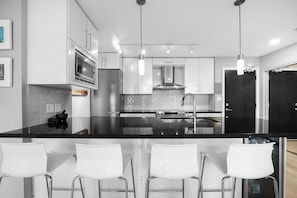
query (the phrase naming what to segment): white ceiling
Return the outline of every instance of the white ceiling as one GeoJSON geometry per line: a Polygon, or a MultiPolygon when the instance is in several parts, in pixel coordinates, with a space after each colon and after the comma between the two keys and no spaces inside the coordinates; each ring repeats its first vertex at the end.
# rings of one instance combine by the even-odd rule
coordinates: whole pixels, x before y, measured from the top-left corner
{"type": "MultiPolygon", "coordinates": [[[[207,57],[233,57],[239,55],[239,38],[238,34],[239,24],[239,9],[233,5],[234,0],[146,0],[146,4],[142,6],[143,30],[143,43],[155,44],[166,43],[185,43],[183,44],[195,43],[200,45],[194,47],[195,53],[189,54],[190,46],[172,46],[170,54],[165,53],[167,46],[145,46],[146,52],[146,56],[155,57],[173,56],[188,57],[192,56],[207,57]]],[[[258,57],[297,42],[297,0],[248,0],[241,6],[242,18],[242,51],[245,56],[258,57]],[[281,41],[277,46],[269,46],[269,40],[276,37],[280,37],[281,41]]],[[[85,11],[98,29],[99,31],[99,52],[114,52],[117,50],[112,42],[140,44],[140,9],[135,0],[77,0],[80,5],[85,11]]],[[[132,46],[123,48],[124,56],[138,56],[139,52],[139,46],[132,46]]]]}

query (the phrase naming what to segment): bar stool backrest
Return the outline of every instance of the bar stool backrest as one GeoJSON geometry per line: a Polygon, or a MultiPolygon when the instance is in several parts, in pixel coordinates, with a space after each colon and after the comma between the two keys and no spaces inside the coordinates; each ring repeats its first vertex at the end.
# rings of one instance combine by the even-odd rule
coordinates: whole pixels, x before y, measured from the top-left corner
{"type": "Polygon", "coordinates": [[[157,144],[153,144],[151,151],[150,174],[151,176],[169,179],[182,179],[191,177],[198,176],[198,164],[197,159],[198,155],[197,146],[196,144],[173,145],[157,144]]]}
{"type": "Polygon", "coordinates": [[[121,146],[120,144],[102,145],[94,145],[80,144],[76,144],[77,163],[76,164],[76,173],[81,176],[94,179],[106,179],[119,177],[123,176],[123,160],[121,146]]]}
{"type": "Polygon", "coordinates": [[[1,148],[3,155],[3,160],[1,166],[1,172],[6,175],[14,177],[22,177],[24,178],[29,177],[33,177],[41,175],[45,175],[47,173],[46,169],[47,165],[47,155],[43,143],[1,143],[1,148]]]}
{"type": "Polygon", "coordinates": [[[228,175],[235,177],[249,179],[256,179],[263,178],[270,175],[274,172],[274,168],[272,160],[272,152],[274,143],[267,143],[263,144],[232,144],[230,145],[227,157],[227,163],[228,175]]]}

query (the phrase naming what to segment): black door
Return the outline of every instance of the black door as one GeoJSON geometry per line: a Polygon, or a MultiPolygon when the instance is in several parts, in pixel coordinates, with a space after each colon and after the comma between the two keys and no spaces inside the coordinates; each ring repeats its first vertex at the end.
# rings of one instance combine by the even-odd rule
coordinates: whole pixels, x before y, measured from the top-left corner
{"type": "Polygon", "coordinates": [[[255,71],[250,72],[246,72],[242,75],[238,76],[236,70],[226,70],[225,73],[225,133],[251,133],[255,132],[255,111],[256,105],[255,100],[255,96],[256,76],[255,71]]]}
{"type": "Polygon", "coordinates": [[[278,72],[270,71],[269,74],[269,128],[269,132],[297,132],[297,72],[291,71],[286,71],[278,72]]]}

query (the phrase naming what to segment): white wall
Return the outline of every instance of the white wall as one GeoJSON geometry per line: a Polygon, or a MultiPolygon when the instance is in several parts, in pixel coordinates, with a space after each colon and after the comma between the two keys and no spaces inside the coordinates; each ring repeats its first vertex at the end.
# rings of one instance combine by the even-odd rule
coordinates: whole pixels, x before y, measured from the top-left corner
{"type": "Polygon", "coordinates": [[[1,0],[0,13],[0,19],[8,19],[12,20],[13,26],[13,50],[0,50],[0,57],[11,57],[13,60],[13,87],[9,88],[0,88],[0,133],[6,131],[15,129],[23,127],[23,102],[27,101],[26,86],[26,72],[27,68],[26,61],[26,50],[24,50],[26,47],[26,17],[24,17],[26,14],[26,0],[1,0]]]}
{"type": "Polygon", "coordinates": [[[282,66],[293,64],[297,62],[297,43],[294,44],[287,47],[271,53],[260,57],[262,71],[264,70],[281,67],[282,66]]]}
{"type": "Polygon", "coordinates": [[[86,96],[72,96],[72,117],[90,117],[90,91],[88,91],[88,95],[86,96]]]}

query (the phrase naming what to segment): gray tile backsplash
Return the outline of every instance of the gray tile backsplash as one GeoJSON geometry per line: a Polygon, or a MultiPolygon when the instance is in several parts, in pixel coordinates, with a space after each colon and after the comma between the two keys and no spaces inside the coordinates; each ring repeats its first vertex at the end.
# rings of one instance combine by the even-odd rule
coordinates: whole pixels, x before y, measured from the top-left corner
{"type": "MultiPolygon", "coordinates": [[[[123,104],[124,104],[123,110],[160,110],[158,109],[167,110],[192,110],[192,97],[187,97],[185,101],[185,105],[181,106],[182,97],[185,93],[184,90],[154,90],[152,95],[144,95],[130,94],[122,95],[123,104]]],[[[212,104],[210,102],[212,95],[195,95],[195,99],[197,102],[197,110],[203,110],[214,109],[212,104]]]]}
{"type": "Polygon", "coordinates": [[[40,124],[47,123],[48,118],[55,116],[58,112],[50,113],[46,113],[46,104],[61,104],[61,109],[64,110],[65,108],[67,115],[68,113],[68,117],[71,117],[72,113],[72,105],[71,90],[62,89],[40,86],[36,86],[30,85],[29,88],[29,103],[28,114],[29,125],[36,125],[40,124]]]}

